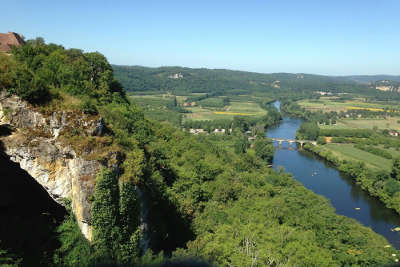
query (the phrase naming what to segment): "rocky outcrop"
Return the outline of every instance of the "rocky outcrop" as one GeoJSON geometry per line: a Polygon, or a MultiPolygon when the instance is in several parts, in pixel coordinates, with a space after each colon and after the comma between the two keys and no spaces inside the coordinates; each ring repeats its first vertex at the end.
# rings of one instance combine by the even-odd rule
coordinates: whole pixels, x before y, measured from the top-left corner
{"type": "Polygon", "coordinates": [[[11,160],[20,164],[21,168],[25,170],[39,183],[44,187],[52,198],[59,203],[63,205],[63,199],[67,198],[71,200],[72,209],[83,233],[87,239],[91,240],[90,211],[90,201],[93,194],[96,176],[99,170],[104,163],[77,152],[73,145],[69,144],[61,136],[66,132],[79,129],[82,137],[103,135],[106,129],[103,119],[97,116],[65,111],[55,111],[46,113],[37,109],[15,96],[8,97],[3,94],[0,98],[0,126],[12,128],[11,134],[0,137],[4,150],[11,160]]]}

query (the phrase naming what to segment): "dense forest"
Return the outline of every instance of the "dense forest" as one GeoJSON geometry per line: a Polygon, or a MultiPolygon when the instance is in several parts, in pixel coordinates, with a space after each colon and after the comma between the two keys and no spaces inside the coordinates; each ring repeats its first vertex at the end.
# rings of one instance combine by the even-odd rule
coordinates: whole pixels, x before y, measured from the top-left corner
{"type": "MultiPolygon", "coordinates": [[[[384,238],[349,218],[337,215],[328,200],[306,189],[289,174],[268,167],[273,153],[273,146],[266,138],[256,139],[254,146],[240,146],[233,152],[206,136],[193,136],[170,125],[147,120],[136,105],[127,100],[123,87],[114,79],[113,70],[104,56],[98,53],[88,53],[75,49],[66,49],[59,45],[47,44],[40,38],[13,49],[12,56],[0,55],[0,90],[19,96],[44,113],[66,110],[101,116],[107,125],[107,135],[100,137],[85,136],[78,127],[62,133],[58,138],[80,150],[93,150],[101,161],[105,160],[109,152],[119,152],[123,160],[122,166],[104,168],[98,173],[91,206],[93,239],[90,243],[83,237],[66,200],[67,215],[55,228],[52,224],[52,236],[37,236],[35,241],[28,235],[23,237],[26,244],[12,242],[14,237],[2,233],[0,245],[0,263],[10,266],[89,266],[102,263],[115,263],[133,266],[176,259],[197,258],[218,266],[379,266],[393,262],[392,254],[397,253],[384,238]],[[56,241],[53,246],[32,256],[29,249],[37,242],[44,243],[49,239],[56,241]],[[142,210],[147,211],[148,229],[140,228],[142,210]]],[[[121,78],[121,71],[117,76],[129,90],[173,90],[185,92],[216,90],[268,90],[276,79],[282,80],[282,86],[289,86],[294,80],[302,80],[298,88],[308,88],[313,78],[306,76],[299,78],[291,74],[278,74],[270,78],[257,74],[220,70],[212,71],[175,68],[167,71],[137,67],[133,80],[121,78]],[[184,84],[167,76],[182,72],[184,84]],[[213,76],[219,72],[223,78],[213,76]]],[[[244,140],[242,131],[248,127],[245,121],[237,119],[237,138],[244,140]]],[[[321,78],[321,83],[315,84],[312,90],[330,82],[330,78],[321,78]]],[[[275,112],[275,117],[261,122],[265,124],[280,118],[275,112]]]]}
{"type": "Polygon", "coordinates": [[[257,92],[280,92],[290,90],[301,92],[326,91],[334,93],[375,93],[376,89],[367,85],[354,81],[347,77],[339,77],[305,74],[275,73],[271,74],[267,74],[219,69],[195,69],[179,67],[170,67],[150,68],[138,66],[125,66],[113,65],[116,79],[119,80],[127,91],[170,91],[176,94],[219,92],[226,95],[233,94],[245,94],[257,92]]]}

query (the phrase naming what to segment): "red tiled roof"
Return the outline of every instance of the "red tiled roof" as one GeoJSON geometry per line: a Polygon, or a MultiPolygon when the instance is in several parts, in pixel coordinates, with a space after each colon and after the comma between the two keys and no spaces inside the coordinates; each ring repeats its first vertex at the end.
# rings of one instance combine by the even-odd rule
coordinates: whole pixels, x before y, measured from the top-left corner
{"type": "Polygon", "coordinates": [[[9,33],[0,33],[0,52],[4,52],[8,53],[11,51],[11,47],[14,46],[18,46],[24,43],[23,39],[16,33],[12,32],[7,32],[9,33]]]}

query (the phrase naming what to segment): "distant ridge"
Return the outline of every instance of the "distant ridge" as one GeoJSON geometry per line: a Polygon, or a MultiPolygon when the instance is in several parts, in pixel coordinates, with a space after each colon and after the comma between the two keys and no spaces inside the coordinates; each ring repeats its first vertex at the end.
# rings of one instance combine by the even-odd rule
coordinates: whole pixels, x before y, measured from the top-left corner
{"type": "Polygon", "coordinates": [[[355,82],[359,83],[363,83],[368,84],[366,83],[371,83],[383,80],[388,80],[398,82],[400,82],[400,75],[396,76],[397,75],[354,75],[352,76],[344,76],[342,77],[347,78],[355,82]]]}
{"type": "Polygon", "coordinates": [[[168,91],[178,93],[203,93],[234,94],[247,94],[253,92],[261,92],[281,90],[294,90],[298,92],[323,91],[329,91],[333,93],[348,92],[372,92],[376,90],[371,83],[381,80],[388,79],[396,81],[400,81],[400,76],[378,75],[331,76],[300,73],[261,73],[222,69],[192,68],[173,66],[166,66],[154,68],[150,67],[112,65],[115,76],[123,85],[128,91],[156,91],[163,92],[168,91]]]}

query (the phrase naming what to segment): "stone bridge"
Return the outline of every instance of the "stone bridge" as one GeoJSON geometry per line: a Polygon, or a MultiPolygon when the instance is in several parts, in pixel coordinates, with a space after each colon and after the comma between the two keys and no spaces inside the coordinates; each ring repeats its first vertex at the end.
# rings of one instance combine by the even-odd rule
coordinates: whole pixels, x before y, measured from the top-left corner
{"type": "Polygon", "coordinates": [[[316,141],[310,140],[304,140],[294,139],[278,138],[272,138],[271,137],[272,141],[276,142],[280,145],[284,142],[286,142],[290,144],[291,146],[294,143],[298,143],[302,146],[306,143],[310,143],[314,145],[318,144],[317,143],[316,141]]]}

